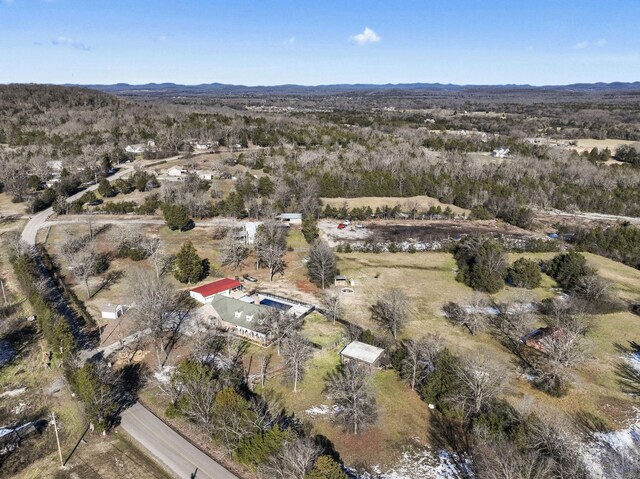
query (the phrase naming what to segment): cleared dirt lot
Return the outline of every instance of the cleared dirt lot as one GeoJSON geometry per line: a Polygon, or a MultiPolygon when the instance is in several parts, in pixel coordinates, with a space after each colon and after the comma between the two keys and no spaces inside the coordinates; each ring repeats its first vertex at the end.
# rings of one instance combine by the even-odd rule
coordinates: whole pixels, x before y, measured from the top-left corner
{"type": "Polygon", "coordinates": [[[493,220],[485,221],[449,220],[381,220],[362,222],[362,228],[357,228],[354,223],[343,229],[338,229],[339,220],[323,220],[318,223],[323,238],[332,246],[347,242],[352,243],[364,242],[370,237],[375,236],[383,241],[399,243],[406,242],[415,244],[420,243],[424,244],[449,240],[458,240],[462,235],[473,234],[496,236],[500,235],[515,239],[522,239],[543,236],[535,234],[500,221],[493,220]]]}

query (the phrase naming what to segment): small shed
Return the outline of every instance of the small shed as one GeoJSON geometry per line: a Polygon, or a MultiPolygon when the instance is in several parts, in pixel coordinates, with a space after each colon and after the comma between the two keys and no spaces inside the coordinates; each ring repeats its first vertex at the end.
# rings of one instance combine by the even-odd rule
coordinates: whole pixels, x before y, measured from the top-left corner
{"type": "Polygon", "coordinates": [[[344,275],[336,275],[334,279],[334,284],[337,286],[345,286],[348,284],[347,277],[344,275]]]}
{"type": "Polygon", "coordinates": [[[299,225],[303,224],[302,223],[302,214],[300,213],[283,213],[276,216],[277,217],[275,218],[284,223],[299,225]]]}
{"type": "Polygon", "coordinates": [[[103,306],[101,310],[101,314],[103,319],[117,319],[124,314],[124,309],[123,305],[119,304],[110,304],[110,303],[104,306],[103,306]]]}
{"type": "Polygon", "coordinates": [[[354,341],[349,344],[340,352],[341,360],[344,364],[350,361],[355,361],[367,365],[371,368],[376,368],[380,367],[380,363],[384,355],[384,349],[365,343],[358,341],[354,341]]]}

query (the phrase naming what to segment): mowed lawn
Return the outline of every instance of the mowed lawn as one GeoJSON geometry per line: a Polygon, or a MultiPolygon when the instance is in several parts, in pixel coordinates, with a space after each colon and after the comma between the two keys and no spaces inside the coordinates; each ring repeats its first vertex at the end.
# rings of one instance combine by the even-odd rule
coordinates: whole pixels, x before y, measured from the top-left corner
{"type": "MultiPolygon", "coordinates": [[[[388,288],[399,288],[407,294],[413,305],[411,320],[401,334],[401,338],[418,338],[430,333],[438,333],[443,337],[448,347],[459,354],[470,355],[481,361],[489,362],[503,369],[508,380],[505,395],[514,404],[532,399],[541,409],[567,414],[582,409],[604,416],[614,422],[631,410],[632,403],[620,390],[614,368],[621,356],[614,346],[640,340],[640,318],[626,311],[594,316],[594,328],[587,336],[589,360],[572,372],[575,382],[568,395],[560,399],[551,397],[535,389],[523,376],[514,356],[487,332],[472,336],[466,329],[452,325],[442,315],[442,306],[450,301],[463,302],[473,297],[474,291],[455,280],[456,264],[449,253],[383,254],[350,253],[340,255],[339,270],[355,281],[354,293],[343,296],[347,305],[347,319],[373,331],[378,335],[389,335],[372,322],[369,307],[388,288]]],[[[586,254],[589,264],[598,269],[599,275],[613,282],[614,294],[624,300],[640,300],[640,271],[596,255],[586,254]]],[[[544,274],[542,286],[534,290],[507,287],[492,298],[499,302],[518,300],[530,301],[553,297],[555,282],[544,274]]],[[[509,254],[510,263],[521,256],[542,260],[552,258],[554,253],[509,254]]]]}
{"type": "Polygon", "coordinates": [[[292,392],[292,385],[283,374],[268,381],[265,388],[280,394],[287,410],[310,425],[314,434],[326,436],[332,443],[347,465],[354,465],[360,463],[370,466],[379,465],[383,467],[393,465],[406,446],[415,441],[425,442],[428,429],[429,410],[426,404],[404,384],[394,370],[375,371],[370,378],[370,386],[376,399],[377,409],[377,421],[358,436],[345,431],[343,425],[336,422],[332,414],[311,414],[307,412],[310,408],[324,406],[328,407],[332,404],[324,392],[327,375],[339,365],[339,347],[329,350],[318,351],[308,365],[308,370],[296,393],[292,392]]]}

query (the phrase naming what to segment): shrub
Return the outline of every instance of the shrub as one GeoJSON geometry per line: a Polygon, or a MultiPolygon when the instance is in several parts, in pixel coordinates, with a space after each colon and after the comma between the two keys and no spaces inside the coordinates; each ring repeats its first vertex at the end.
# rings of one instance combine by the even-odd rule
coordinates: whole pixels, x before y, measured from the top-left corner
{"type": "Polygon", "coordinates": [[[539,264],[535,261],[524,258],[519,258],[508,268],[507,277],[507,282],[516,287],[531,289],[539,287],[541,283],[542,278],[539,264]]]}
{"type": "Polygon", "coordinates": [[[476,237],[467,237],[460,241],[454,248],[454,254],[458,267],[457,280],[477,290],[491,293],[495,293],[503,288],[507,265],[503,247],[494,240],[487,240],[476,237]]]}
{"type": "Polygon", "coordinates": [[[321,455],[316,461],[313,467],[304,477],[304,479],[348,479],[347,475],[340,464],[330,456],[326,455],[321,455]]]}
{"type": "Polygon", "coordinates": [[[587,266],[586,259],[583,255],[574,251],[559,254],[544,264],[545,272],[550,276],[555,279],[559,286],[566,290],[570,290],[577,286],[579,282],[583,277],[594,274],[594,270],[587,266]]]}
{"type": "Polygon", "coordinates": [[[165,204],[162,209],[164,218],[167,225],[171,230],[185,231],[193,222],[189,216],[187,209],[181,205],[169,205],[165,204]]]}
{"type": "Polygon", "coordinates": [[[241,442],[236,450],[235,455],[238,461],[254,469],[266,462],[267,459],[275,454],[281,447],[283,443],[292,433],[288,430],[282,429],[276,424],[273,428],[264,432],[262,431],[241,442]]]}

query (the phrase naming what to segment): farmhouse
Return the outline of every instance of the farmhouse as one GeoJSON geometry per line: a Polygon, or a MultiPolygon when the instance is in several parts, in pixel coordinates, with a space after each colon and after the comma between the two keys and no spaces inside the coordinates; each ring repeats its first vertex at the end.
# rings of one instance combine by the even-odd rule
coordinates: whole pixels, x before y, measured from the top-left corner
{"type": "Polygon", "coordinates": [[[173,166],[167,170],[167,175],[173,177],[181,177],[187,171],[181,166],[173,166]]]}
{"type": "Polygon", "coordinates": [[[233,291],[242,289],[242,286],[240,282],[236,280],[227,278],[224,278],[219,280],[206,284],[190,290],[190,296],[196,300],[203,304],[209,303],[213,300],[215,295],[223,295],[228,296],[233,291]]]}
{"type": "Polygon", "coordinates": [[[103,319],[117,319],[124,314],[124,309],[123,305],[119,304],[108,304],[103,306],[101,310],[101,314],[103,319]]]}
{"type": "Polygon", "coordinates": [[[276,219],[284,223],[299,225],[303,224],[302,223],[302,214],[300,213],[283,213],[276,216],[276,219]]]}
{"type": "Polygon", "coordinates": [[[207,170],[199,170],[196,172],[200,180],[210,181],[213,180],[214,176],[214,172],[207,170]]]}
{"type": "Polygon", "coordinates": [[[492,151],[491,156],[498,158],[505,158],[509,157],[510,153],[510,152],[509,148],[499,148],[492,151]]]}
{"type": "Polygon", "coordinates": [[[155,142],[152,140],[150,140],[146,143],[137,144],[131,145],[127,145],[125,149],[126,152],[136,154],[141,154],[146,151],[151,150],[155,148],[155,142]]]}
{"type": "Polygon", "coordinates": [[[560,328],[550,327],[545,327],[539,328],[521,337],[520,342],[526,346],[546,354],[546,347],[544,341],[545,339],[552,340],[558,339],[566,335],[566,330],[560,328]]]}
{"type": "Polygon", "coordinates": [[[215,295],[206,307],[210,308],[209,313],[212,318],[217,325],[233,332],[238,335],[264,344],[267,340],[266,334],[259,332],[259,320],[269,309],[269,307],[247,302],[226,296],[220,295],[215,295]]]}
{"type": "Polygon", "coordinates": [[[380,367],[380,363],[384,355],[384,349],[380,348],[358,341],[353,341],[344,348],[340,353],[342,363],[346,363],[353,361],[363,364],[368,365],[371,369],[380,367]]]}

